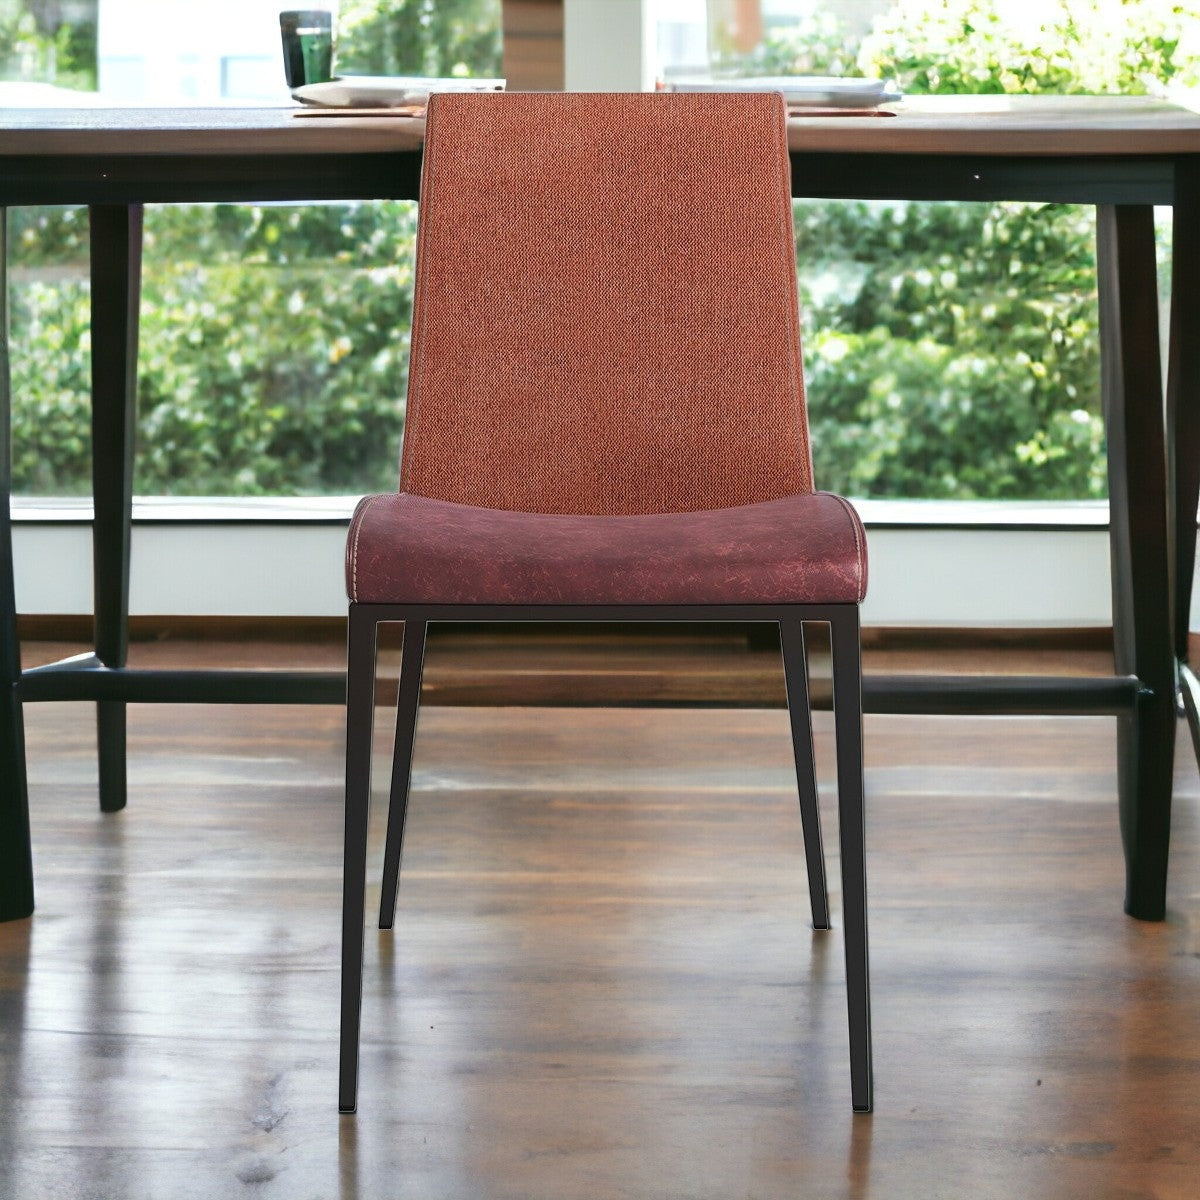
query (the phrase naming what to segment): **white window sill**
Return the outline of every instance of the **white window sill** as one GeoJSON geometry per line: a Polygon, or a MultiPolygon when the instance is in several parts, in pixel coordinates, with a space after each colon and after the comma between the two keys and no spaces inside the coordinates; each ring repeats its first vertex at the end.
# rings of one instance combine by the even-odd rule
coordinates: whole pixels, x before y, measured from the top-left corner
{"type": "MultiPolygon", "coordinates": [[[[867,625],[1077,627],[1112,624],[1106,502],[963,502],[878,500],[857,502],[870,534],[870,584],[862,618],[867,625]]],[[[234,498],[137,498],[131,569],[131,612],[148,615],[331,616],[344,614],[343,565],[346,527],[358,497],[232,499],[234,498]]],[[[90,498],[13,500],[14,540],[18,610],[25,613],[78,614],[92,611],[90,498]]],[[[1192,628],[1200,628],[1200,600],[1192,613],[1192,628]]]]}
{"type": "MultiPolygon", "coordinates": [[[[1041,530],[1104,529],[1108,522],[1108,506],[1105,500],[1033,501],[975,501],[860,499],[852,501],[868,528],[1018,529],[1041,530]]],[[[348,523],[360,496],[295,497],[150,497],[134,497],[133,520],[139,524],[179,522],[217,524],[244,522],[314,524],[348,523]]],[[[12,506],[13,522],[52,524],[86,523],[92,519],[92,503],[89,497],[13,497],[12,506]]]]}

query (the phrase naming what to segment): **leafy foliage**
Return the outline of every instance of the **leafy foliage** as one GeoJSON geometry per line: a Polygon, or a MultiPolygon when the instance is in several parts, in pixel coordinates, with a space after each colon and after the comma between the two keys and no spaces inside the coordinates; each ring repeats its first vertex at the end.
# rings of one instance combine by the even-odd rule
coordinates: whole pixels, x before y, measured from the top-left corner
{"type": "Polygon", "coordinates": [[[715,72],[737,76],[798,74],[839,76],[855,73],[859,43],[847,35],[837,17],[822,7],[813,6],[797,12],[794,25],[785,32],[770,33],[748,54],[736,49],[727,30],[720,25],[711,31],[713,45],[712,65],[715,72]]]}
{"type": "Polygon", "coordinates": [[[1194,0],[1046,0],[1036,3],[993,3],[977,0],[899,0],[877,24],[862,46],[858,64],[865,73],[895,80],[907,93],[1144,93],[1170,83],[1193,86],[1200,82],[1200,5],[1194,0]]]}
{"type": "Polygon", "coordinates": [[[0,79],[32,80],[56,83],[60,86],[95,91],[97,84],[96,42],[97,36],[97,0],[72,6],[71,14],[65,14],[60,0],[0,0],[0,79]]]}
{"type": "MultiPolygon", "coordinates": [[[[266,494],[359,492],[394,486],[403,419],[415,230],[415,205],[395,203],[244,207],[195,205],[147,209],[139,344],[137,492],[165,494],[266,494]]],[[[70,494],[90,491],[90,351],[87,217],[83,209],[15,209],[11,218],[14,488],[20,492],[70,494]]],[[[339,66],[354,73],[500,74],[500,0],[344,0],[340,10],[339,66]]],[[[29,45],[47,37],[40,0],[0,0],[0,54],[10,25],[29,45]]],[[[94,26],[89,60],[95,86],[94,26]]]]}
{"type": "MultiPolygon", "coordinates": [[[[411,303],[415,205],[406,202],[290,207],[185,206],[147,210],[138,381],[139,421],[135,489],[148,494],[238,494],[351,493],[394,486],[403,409],[411,303]]],[[[15,488],[26,493],[86,493],[90,488],[89,444],[90,376],[89,291],[80,243],[87,217],[76,210],[21,210],[12,293],[15,488]]]]}
{"type": "Polygon", "coordinates": [[[1059,498],[1104,495],[1103,427],[1099,414],[1099,362],[1090,211],[1075,207],[1020,204],[857,204],[797,206],[797,244],[805,311],[810,419],[821,485],[859,495],[962,498],[1059,498]]]}
{"type": "MultiPolygon", "coordinates": [[[[820,485],[855,495],[1024,498],[1102,496],[1105,488],[1091,210],[1057,205],[819,202],[796,205],[797,255],[803,294],[810,418],[820,485]]],[[[405,390],[415,216],[411,203],[290,206],[185,206],[148,209],[141,323],[137,491],[187,494],[351,492],[394,486],[405,390]]],[[[1047,0],[1038,6],[965,0],[898,0],[860,49],[815,9],[791,31],[774,36],[744,69],[825,72],[857,59],[861,72],[894,76],[907,91],[1145,90],[1154,79],[1193,82],[1200,67],[1198,0],[1047,0]]],[[[71,209],[18,209],[11,214],[15,485],[24,492],[86,492],[89,488],[89,356],[86,213],[71,209]]],[[[500,73],[495,0],[343,0],[340,62],[345,70],[500,73]]]]}
{"type": "Polygon", "coordinates": [[[339,10],[337,58],[338,70],[348,74],[458,76],[499,77],[501,73],[500,0],[344,0],[339,10]]]}
{"type": "MultiPolygon", "coordinates": [[[[1100,399],[1092,210],[1066,205],[820,204],[797,208],[797,252],[805,306],[810,419],[821,485],[855,495],[1026,498],[1101,497],[1106,491],[1100,399]]],[[[814,7],[786,31],[777,31],[741,70],[832,72],[856,57],[859,73],[891,80],[908,93],[1031,92],[1145,92],[1168,83],[1195,84],[1200,77],[1200,7],[1195,0],[1047,0],[1039,5],[976,0],[897,0],[856,50],[836,24],[814,7]]]]}

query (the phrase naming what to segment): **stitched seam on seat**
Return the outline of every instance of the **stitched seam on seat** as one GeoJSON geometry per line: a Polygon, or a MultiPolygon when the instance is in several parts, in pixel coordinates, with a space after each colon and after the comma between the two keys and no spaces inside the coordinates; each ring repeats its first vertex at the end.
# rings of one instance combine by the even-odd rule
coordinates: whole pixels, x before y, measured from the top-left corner
{"type": "Polygon", "coordinates": [[[859,520],[856,512],[845,498],[835,493],[821,493],[829,496],[838,502],[849,517],[855,540],[856,558],[856,591],[860,602],[865,596],[865,590],[863,584],[863,572],[862,568],[864,553],[859,520]]]}
{"type": "Polygon", "coordinates": [[[357,563],[359,540],[367,510],[374,504],[378,497],[372,496],[364,502],[355,519],[351,543],[351,598],[357,602],[358,596],[357,563]]]}

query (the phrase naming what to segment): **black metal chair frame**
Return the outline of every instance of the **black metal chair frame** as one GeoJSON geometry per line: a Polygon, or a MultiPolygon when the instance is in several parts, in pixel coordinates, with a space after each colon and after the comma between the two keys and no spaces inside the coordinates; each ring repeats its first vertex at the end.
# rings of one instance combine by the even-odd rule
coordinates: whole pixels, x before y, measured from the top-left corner
{"type": "Polygon", "coordinates": [[[857,604],[631,606],[625,605],[395,605],[352,603],[349,608],[348,637],[346,775],[339,1091],[339,1111],[356,1111],[363,971],[366,870],[378,627],[385,622],[404,624],[379,926],[389,930],[394,922],[427,628],[430,622],[775,622],[779,624],[814,929],[830,929],[819,812],[803,622],[828,623],[831,641],[852,1105],[855,1112],[871,1112],[873,1097],[865,856],[860,630],[857,604]]]}

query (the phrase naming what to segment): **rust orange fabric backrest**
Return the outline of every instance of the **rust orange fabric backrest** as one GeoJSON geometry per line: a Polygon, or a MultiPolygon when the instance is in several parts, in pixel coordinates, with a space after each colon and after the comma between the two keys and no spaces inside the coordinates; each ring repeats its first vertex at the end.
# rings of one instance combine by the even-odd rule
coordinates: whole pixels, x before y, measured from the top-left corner
{"type": "Polygon", "coordinates": [[[476,506],[546,513],[632,514],[725,508],[813,490],[802,380],[789,170],[782,96],[758,94],[435,94],[429,107],[421,192],[408,403],[400,490],[476,506]]]}

